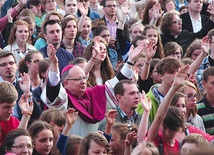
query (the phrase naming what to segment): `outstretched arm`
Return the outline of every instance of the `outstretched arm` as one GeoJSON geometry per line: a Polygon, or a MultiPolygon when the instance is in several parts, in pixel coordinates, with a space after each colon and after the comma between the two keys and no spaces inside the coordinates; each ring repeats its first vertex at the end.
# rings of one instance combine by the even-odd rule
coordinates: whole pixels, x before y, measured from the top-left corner
{"type": "Polygon", "coordinates": [[[138,132],[138,140],[137,138],[138,143],[139,143],[143,141],[146,134],[148,130],[148,128],[149,116],[152,105],[150,98],[147,98],[145,93],[143,90],[142,93],[140,96],[140,103],[141,103],[144,110],[143,115],[141,119],[141,121],[139,125],[138,132]]]}
{"type": "Polygon", "coordinates": [[[115,120],[117,115],[117,111],[115,110],[109,110],[109,111],[106,115],[106,122],[105,133],[108,135],[112,134],[111,133],[111,129],[115,122],[115,120]]]}
{"type": "Polygon", "coordinates": [[[76,120],[78,116],[78,112],[75,112],[77,111],[73,108],[71,108],[67,110],[65,115],[66,119],[66,122],[60,137],[57,143],[57,146],[60,152],[60,153],[64,155],[66,152],[65,153],[66,147],[66,146],[68,138],[70,131],[70,130],[72,127],[72,126],[76,120]]]}
{"type": "Polygon", "coordinates": [[[84,67],[83,69],[86,75],[88,75],[88,74],[91,70],[95,64],[99,56],[100,51],[100,47],[99,45],[100,41],[100,37],[99,36],[95,36],[94,39],[94,44],[92,52],[92,56],[90,60],[88,62],[84,67]]]}
{"type": "Polygon", "coordinates": [[[208,36],[206,36],[202,38],[201,47],[201,52],[200,54],[194,62],[189,66],[188,73],[189,75],[194,74],[195,74],[196,70],[198,69],[202,62],[209,52],[209,48],[210,48],[208,36]]]}
{"type": "Polygon", "coordinates": [[[33,111],[34,105],[33,101],[32,100],[32,94],[30,93],[24,93],[21,97],[19,102],[18,103],[21,110],[22,116],[20,123],[18,127],[19,128],[27,129],[27,127],[28,123],[33,111]]]}
{"type": "Polygon", "coordinates": [[[157,136],[162,123],[166,115],[166,113],[170,105],[172,99],[177,90],[183,85],[184,85],[187,78],[187,71],[189,67],[187,64],[186,66],[182,67],[176,74],[174,80],[174,81],[171,87],[166,95],[163,100],[159,107],[154,120],[152,124],[148,133],[148,139],[146,140],[153,142],[157,136]]]}
{"type": "Polygon", "coordinates": [[[147,80],[149,75],[150,65],[151,61],[155,54],[157,49],[157,46],[155,46],[153,47],[154,44],[151,40],[150,43],[146,45],[145,51],[146,55],[146,59],[142,68],[141,74],[140,76],[141,80],[147,80]]]}

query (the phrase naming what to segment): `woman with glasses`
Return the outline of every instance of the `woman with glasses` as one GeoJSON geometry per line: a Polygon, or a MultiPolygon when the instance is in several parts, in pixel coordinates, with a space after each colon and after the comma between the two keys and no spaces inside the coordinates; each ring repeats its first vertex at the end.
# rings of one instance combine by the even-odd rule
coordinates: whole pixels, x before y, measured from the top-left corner
{"type": "MultiPolygon", "coordinates": [[[[180,92],[176,92],[171,101],[171,106],[174,106],[180,109],[178,110],[183,114],[184,124],[183,128],[178,131],[175,136],[175,140],[176,139],[180,142],[182,142],[183,138],[187,135],[194,133],[200,134],[201,135],[210,142],[214,140],[214,136],[209,134],[208,134],[196,126],[192,123],[188,123],[185,117],[187,116],[185,115],[189,113],[186,107],[187,103],[186,105],[185,101],[187,97],[188,96],[180,92]]],[[[193,97],[188,97],[191,98],[193,97]]],[[[196,121],[195,122],[196,124],[196,121]]]]}
{"type": "Polygon", "coordinates": [[[193,42],[195,38],[203,38],[208,32],[210,30],[213,28],[214,28],[214,15],[213,10],[214,8],[212,8],[212,11],[207,11],[211,14],[210,18],[202,28],[199,32],[195,33],[184,30],[182,30],[182,21],[180,18],[180,14],[176,10],[172,10],[164,14],[164,15],[162,18],[161,24],[160,25],[160,29],[162,33],[161,37],[162,39],[162,44],[164,45],[168,42],[173,41],[178,43],[183,49],[184,54],[185,54],[187,47],[193,42]]]}
{"type": "Polygon", "coordinates": [[[165,44],[164,49],[164,53],[165,57],[170,57],[168,56],[175,57],[177,59],[181,59],[183,53],[183,49],[182,48],[178,43],[174,42],[169,42],[165,44]]]}
{"type": "Polygon", "coordinates": [[[15,22],[10,34],[8,42],[8,45],[2,50],[5,51],[11,51],[14,55],[16,59],[16,62],[19,63],[21,59],[23,59],[27,53],[31,50],[36,50],[34,46],[30,44],[27,43],[28,40],[30,36],[29,31],[30,33],[29,25],[24,21],[23,21],[20,20],[15,22]]]}
{"type": "Polygon", "coordinates": [[[33,51],[29,51],[29,52],[25,57],[25,58],[20,61],[19,66],[19,72],[22,73],[28,73],[29,77],[30,75],[30,80],[31,90],[33,90],[39,86],[40,86],[41,82],[41,79],[39,75],[39,63],[43,58],[42,54],[38,51],[32,50],[33,51]]]}
{"type": "Polygon", "coordinates": [[[57,9],[57,4],[56,0],[42,0],[42,2],[46,12],[48,13],[53,11],[57,11],[56,12],[61,14],[63,17],[65,15],[65,11],[58,8],[57,9]]]}
{"type": "Polygon", "coordinates": [[[10,132],[7,136],[5,140],[3,145],[5,153],[13,153],[17,155],[32,155],[33,150],[33,146],[32,141],[30,135],[26,129],[23,129],[19,128],[10,132]]]}
{"type": "Polygon", "coordinates": [[[197,127],[205,132],[205,129],[203,121],[201,117],[197,114],[198,110],[196,104],[199,99],[200,99],[200,95],[199,91],[196,87],[192,82],[187,81],[185,85],[182,87],[180,91],[185,94],[186,110],[185,119],[186,123],[197,127]]]}

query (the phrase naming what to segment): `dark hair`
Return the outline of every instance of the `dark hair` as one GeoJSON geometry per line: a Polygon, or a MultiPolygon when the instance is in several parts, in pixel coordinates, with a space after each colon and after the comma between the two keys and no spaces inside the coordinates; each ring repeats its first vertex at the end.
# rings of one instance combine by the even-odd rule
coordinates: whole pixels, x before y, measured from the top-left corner
{"type": "Polygon", "coordinates": [[[13,57],[15,62],[16,62],[16,59],[14,55],[11,51],[1,51],[0,54],[0,58],[4,58],[10,56],[12,56],[13,57]]]}
{"type": "Polygon", "coordinates": [[[75,38],[75,40],[78,40],[78,32],[79,34],[78,27],[78,23],[76,19],[74,17],[68,16],[69,17],[65,17],[61,22],[63,34],[64,36],[64,31],[69,21],[73,21],[72,20],[76,23],[77,31],[75,38]]]}
{"type": "Polygon", "coordinates": [[[11,150],[12,147],[14,143],[14,141],[17,137],[22,136],[27,136],[31,138],[31,137],[30,135],[26,129],[18,128],[17,129],[10,131],[7,135],[4,141],[3,146],[5,150],[11,150]]]}
{"type": "Polygon", "coordinates": [[[44,21],[43,30],[44,34],[47,34],[47,30],[46,29],[47,25],[50,25],[59,24],[60,28],[61,26],[62,25],[58,22],[54,20],[49,20],[45,22],[44,21]]]}
{"type": "Polygon", "coordinates": [[[161,59],[155,58],[154,57],[151,61],[150,66],[149,75],[151,75],[155,67],[160,60],[161,59]]]}
{"type": "Polygon", "coordinates": [[[105,25],[100,25],[96,27],[93,31],[93,36],[98,36],[103,32],[101,31],[108,30],[107,26],[105,25]]]}
{"type": "Polygon", "coordinates": [[[147,39],[149,39],[144,35],[138,35],[132,40],[131,44],[135,47],[137,47],[137,41],[141,40],[140,41],[147,39]]]}
{"type": "Polygon", "coordinates": [[[178,49],[181,51],[181,56],[183,54],[183,50],[181,46],[176,42],[170,41],[172,42],[167,42],[164,46],[164,53],[165,57],[170,56],[172,54],[178,49]]]}
{"type": "Polygon", "coordinates": [[[208,67],[208,68],[204,70],[203,75],[203,81],[207,82],[209,76],[214,76],[214,67],[212,66],[213,67],[208,67]]]}
{"type": "Polygon", "coordinates": [[[50,60],[49,58],[45,58],[41,60],[40,59],[39,66],[39,75],[42,80],[43,78],[43,82],[45,80],[43,76],[42,77],[42,73],[45,73],[50,66],[51,61],[50,60]]]}
{"type": "Polygon", "coordinates": [[[170,106],[163,121],[163,124],[168,128],[173,131],[177,131],[181,128],[183,128],[184,120],[183,114],[182,113],[180,109],[176,107],[172,106],[170,106]]]}
{"type": "Polygon", "coordinates": [[[106,1],[115,1],[116,3],[116,0],[102,0],[100,3],[101,6],[105,7],[106,5],[106,1]]]}
{"type": "Polygon", "coordinates": [[[41,12],[43,12],[44,14],[45,11],[42,6],[42,2],[39,0],[28,0],[27,3],[27,8],[30,9],[30,5],[33,5],[37,7],[38,6],[41,4],[41,12]]]}
{"type": "MultiPolygon", "coordinates": [[[[99,37],[100,42],[104,43],[106,47],[107,53],[106,52],[106,57],[102,63],[101,64],[100,69],[102,81],[104,83],[108,80],[114,77],[115,74],[108,55],[108,50],[106,42],[103,38],[99,37]]],[[[85,50],[84,54],[83,52],[83,56],[86,60],[90,60],[92,55],[93,45],[94,47],[94,41],[91,41],[91,42],[87,47],[85,50]]],[[[88,86],[94,86],[98,83],[96,83],[96,78],[94,74],[95,66],[94,66],[90,72],[89,74],[89,78],[87,82],[88,86]]]]}
{"type": "Polygon", "coordinates": [[[30,134],[33,141],[33,144],[35,144],[35,140],[34,142],[36,136],[42,131],[46,129],[50,130],[50,132],[51,130],[54,136],[54,131],[52,126],[48,123],[40,120],[39,120],[34,122],[29,126],[28,130],[29,134],[30,134]]]}
{"type": "Polygon", "coordinates": [[[210,42],[212,42],[212,38],[214,35],[214,29],[211,29],[207,34],[207,35],[210,40],[210,42]]]}
{"type": "MultiPolygon", "coordinates": [[[[157,2],[153,0],[151,0],[146,4],[145,9],[143,16],[142,23],[143,25],[150,24],[149,17],[149,11],[157,2]]],[[[160,21],[160,20],[159,18],[156,25],[159,25],[160,21]]]]}
{"type": "Polygon", "coordinates": [[[23,72],[28,73],[28,67],[26,63],[27,62],[31,62],[32,59],[34,54],[39,54],[43,55],[38,51],[34,50],[30,50],[22,60],[21,58],[21,62],[20,60],[18,68],[20,73],[25,73],[23,72]]]}
{"type": "Polygon", "coordinates": [[[143,35],[147,36],[147,31],[151,29],[152,29],[156,30],[158,39],[156,46],[157,44],[157,50],[154,56],[154,58],[157,58],[162,59],[164,56],[164,52],[162,43],[160,33],[158,31],[157,27],[153,25],[145,25],[143,33],[143,35]]]}
{"type": "Polygon", "coordinates": [[[124,85],[125,84],[134,84],[136,83],[131,80],[122,80],[120,81],[116,84],[114,88],[114,93],[116,97],[117,94],[124,95],[124,90],[125,92],[124,85]]]}

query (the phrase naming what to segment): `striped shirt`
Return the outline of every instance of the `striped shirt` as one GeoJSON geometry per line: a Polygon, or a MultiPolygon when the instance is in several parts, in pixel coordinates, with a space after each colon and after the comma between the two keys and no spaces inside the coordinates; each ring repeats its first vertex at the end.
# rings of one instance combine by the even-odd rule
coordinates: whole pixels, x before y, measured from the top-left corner
{"type": "Polygon", "coordinates": [[[205,96],[199,101],[198,101],[197,105],[198,111],[198,115],[200,115],[204,123],[205,128],[206,132],[212,135],[214,134],[214,107],[211,106],[208,102],[206,98],[206,96],[205,96]]]}

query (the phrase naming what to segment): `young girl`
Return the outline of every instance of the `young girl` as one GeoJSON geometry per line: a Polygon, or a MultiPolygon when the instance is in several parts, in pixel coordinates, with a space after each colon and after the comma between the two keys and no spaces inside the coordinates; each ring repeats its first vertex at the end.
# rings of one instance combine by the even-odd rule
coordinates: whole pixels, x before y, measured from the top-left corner
{"type": "MultiPolygon", "coordinates": [[[[87,82],[88,82],[88,86],[92,86],[104,84],[106,81],[114,77],[114,71],[109,59],[108,55],[107,54],[107,47],[106,43],[104,39],[97,36],[97,37],[99,40],[98,44],[99,44],[100,49],[97,50],[100,50],[99,57],[99,58],[95,63],[95,64],[89,74],[89,78],[87,82]]],[[[91,58],[92,53],[94,49],[93,50],[93,46],[95,46],[95,41],[92,41],[88,47],[86,49],[83,56],[86,60],[90,60],[91,58]]]]}
{"type": "Polygon", "coordinates": [[[34,46],[27,43],[27,41],[29,38],[30,37],[29,32],[30,31],[29,28],[28,24],[25,22],[20,20],[15,22],[10,34],[8,42],[8,46],[7,46],[2,50],[5,51],[11,51],[14,55],[16,59],[17,63],[19,63],[22,58],[24,58],[27,53],[31,50],[36,50],[34,46]]]}
{"type": "Polygon", "coordinates": [[[31,155],[52,155],[51,151],[53,148],[53,139],[54,141],[53,133],[54,135],[53,127],[47,123],[42,121],[34,121],[36,122],[32,123],[28,129],[29,132],[32,138],[32,139],[34,146],[33,154],[31,155]]]}
{"type": "Polygon", "coordinates": [[[80,151],[79,155],[91,155],[98,154],[109,155],[111,154],[110,149],[110,148],[109,144],[107,140],[102,134],[98,133],[89,133],[83,140],[81,145],[80,147],[80,151]]]}
{"type": "Polygon", "coordinates": [[[185,98],[186,106],[186,110],[185,119],[186,123],[192,126],[196,126],[197,127],[203,131],[205,132],[205,129],[204,124],[202,119],[197,113],[198,109],[197,108],[196,103],[200,98],[199,91],[194,84],[188,81],[187,81],[185,85],[179,90],[186,95],[185,98]]]}
{"type": "Polygon", "coordinates": [[[160,32],[159,34],[157,27],[153,25],[145,25],[144,29],[143,34],[144,35],[153,43],[153,47],[156,46],[157,46],[157,50],[154,56],[154,58],[162,59],[164,57],[163,46],[161,42],[160,32]]]}

